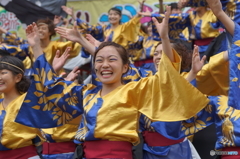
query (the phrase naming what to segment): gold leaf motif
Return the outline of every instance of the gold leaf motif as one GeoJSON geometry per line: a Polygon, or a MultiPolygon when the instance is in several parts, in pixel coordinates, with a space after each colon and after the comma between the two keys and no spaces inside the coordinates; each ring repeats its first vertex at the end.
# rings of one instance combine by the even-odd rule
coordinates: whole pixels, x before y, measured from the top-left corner
{"type": "Polygon", "coordinates": [[[236,76],[235,78],[231,80],[234,82],[238,81],[238,78],[236,76]]]}
{"type": "Polygon", "coordinates": [[[48,111],[49,111],[53,108],[54,104],[53,103],[49,103],[48,106],[48,111]]]}
{"type": "Polygon", "coordinates": [[[30,100],[24,100],[24,103],[30,103],[32,101],[30,100]]]}
{"type": "Polygon", "coordinates": [[[39,98],[39,99],[38,103],[41,104],[43,103],[43,97],[39,98]]]}
{"type": "Polygon", "coordinates": [[[43,111],[47,111],[48,110],[48,106],[50,105],[46,104],[43,109],[43,111]]]}
{"type": "Polygon", "coordinates": [[[58,119],[60,117],[57,115],[56,114],[53,118],[53,120],[58,119]]]}
{"type": "Polygon", "coordinates": [[[43,93],[42,93],[35,91],[34,94],[35,95],[38,97],[42,96],[43,93]]]}
{"type": "Polygon", "coordinates": [[[74,110],[72,113],[72,115],[75,115],[77,112],[77,110],[74,110]]]}
{"type": "Polygon", "coordinates": [[[235,55],[238,57],[240,57],[240,53],[239,53],[235,55]]]}
{"type": "Polygon", "coordinates": [[[60,109],[58,107],[53,110],[54,111],[59,111],[60,109]]]}
{"type": "Polygon", "coordinates": [[[240,64],[238,64],[238,70],[240,70],[240,64]]]}
{"type": "Polygon", "coordinates": [[[192,127],[188,130],[190,130],[190,134],[193,134],[195,131],[195,127],[192,127]]]}
{"type": "Polygon", "coordinates": [[[60,117],[57,123],[57,125],[63,124],[62,123],[62,121],[60,117]]]}
{"type": "Polygon", "coordinates": [[[234,42],[235,45],[240,46],[240,40],[236,40],[238,41],[234,42]]]}
{"type": "Polygon", "coordinates": [[[50,80],[51,80],[53,75],[51,70],[49,71],[48,71],[47,75],[47,79],[50,80]]]}
{"type": "Polygon", "coordinates": [[[205,120],[208,121],[209,121],[213,118],[211,117],[209,117],[205,120]]]}
{"type": "Polygon", "coordinates": [[[63,112],[62,111],[58,111],[57,114],[58,116],[62,116],[63,112]]]}
{"type": "Polygon", "coordinates": [[[41,108],[40,106],[36,105],[37,106],[33,106],[32,108],[38,110],[41,108]]]}
{"type": "Polygon", "coordinates": [[[203,121],[199,120],[196,121],[196,122],[202,125],[206,125],[205,124],[203,121]]]}

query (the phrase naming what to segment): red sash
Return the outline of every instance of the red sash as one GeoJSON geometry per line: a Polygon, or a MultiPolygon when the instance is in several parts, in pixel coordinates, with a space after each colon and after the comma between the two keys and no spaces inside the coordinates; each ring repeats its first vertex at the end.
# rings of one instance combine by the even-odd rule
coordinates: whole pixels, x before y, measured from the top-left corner
{"type": "Polygon", "coordinates": [[[24,147],[11,150],[1,151],[0,152],[0,159],[25,159],[35,156],[39,155],[37,154],[37,150],[35,146],[31,145],[32,146],[28,146],[24,147]]]}
{"type": "Polygon", "coordinates": [[[215,38],[208,38],[204,39],[194,40],[194,44],[198,46],[202,46],[210,44],[210,42],[215,38]]]}
{"type": "Polygon", "coordinates": [[[66,153],[73,152],[75,151],[76,145],[73,141],[67,141],[69,142],[64,142],[52,143],[44,142],[43,145],[43,150],[42,154],[46,155],[49,154],[57,154],[66,153]]]}
{"type": "Polygon", "coordinates": [[[83,144],[83,148],[85,156],[83,157],[88,158],[107,158],[128,159],[132,159],[132,145],[130,142],[120,141],[113,141],[101,140],[97,140],[95,141],[85,141],[83,144]]]}
{"type": "Polygon", "coordinates": [[[156,132],[144,131],[143,134],[144,142],[147,143],[148,146],[153,146],[151,147],[158,146],[168,146],[180,143],[181,142],[183,142],[184,138],[177,140],[172,140],[167,138],[160,134],[156,132]]]}

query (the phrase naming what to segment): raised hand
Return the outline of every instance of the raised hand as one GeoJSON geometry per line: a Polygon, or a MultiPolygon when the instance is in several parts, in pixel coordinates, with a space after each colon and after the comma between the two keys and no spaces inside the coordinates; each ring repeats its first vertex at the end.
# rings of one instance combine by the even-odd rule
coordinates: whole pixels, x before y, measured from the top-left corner
{"type": "Polygon", "coordinates": [[[80,33],[81,34],[78,30],[76,25],[73,25],[75,26],[71,29],[63,27],[59,27],[55,28],[55,30],[59,35],[60,33],[60,36],[67,39],[68,40],[75,42],[79,42],[79,40],[81,37],[80,33]]]}
{"type": "Polygon", "coordinates": [[[140,11],[143,12],[143,10],[144,4],[146,0],[141,0],[143,1],[138,0],[138,2],[140,6],[140,11]]]}
{"type": "Polygon", "coordinates": [[[157,26],[157,28],[158,32],[162,39],[163,38],[169,38],[168,34],[169,30],[168,27],[169,29],[169,19],[171,12],[171,7],[169,6],[167,6],[166,9],[165,17],[160,25],[157,26]]]}
{"type": "Polygon", "coordinates": [[[214,14],[218,19],[224,26],[228,32],[232,35],[234,34],[235,24],[232,20],[222,9],[222,5],[220,0],[206,0],[209,6],[213,12],[214,14]]]}
{"type": "Polygon", "coordinates": [[[69,53],[71,49],[69,46],[60,57],[60,51],[58,50],[57,49],[56,54],[53,60],[52,65],[53,68],[56,73],[58,73],[62,68],[66,62],[66,61],[68,58],[70,54],[69,53]]]}
{"type": "Polygon", "coordinates": [[[40,45],[40,40],[38,30],[36,23],[31,23],[33,24],[28,25],[26,29],[26,33],[28,42],[30,45],[31,46],[33,47],[37,45],[40,45]]]}
{"type": "Polygon", "coordinates": [[[196,78],[197,74],[202,68],[204,65],[205,59],[206,61],[206,56],[204,55],[201,60],[200,57],[199,50],[198,46],[194,45],[194,49],[192,57],[192,67],[186,79],[186,80],[190,82],[196,78]]]}
{"type": "Polygon", "coordinates": [[[54,25],[56,25],[63,21],[62,18],[63,20],[62,16],[59,16],[55,15],[54,18],[53,23],[54,21],[54,25]]]}
{"type": "Polygon", "coordinates": [[[65,6],[61,6],[61,7],[63,10],[64,11],[68,14],[68,15],[73,16],[73,9],[69,7],[65,6]]]}
{"type": "Polygon", "coordinates": [[[86,38],[90,43],[96,47],[100,47],[98,46],[103,42],[101,42],[97,40],[90,34],[86,34],[86,38]]]}
{"type": "Polygon", "coordinates": [[[78,67],[75,67],[67,76],[65,79],[67,81],[74,81],[78,75],[79,75],[80,71],[78,67]]]}
{"type": "Polygon", "coordinates": [[[175,60],[172,49],[169,39],[168,30],[169,32],[168,27],[169,19],[171,12],[171,7],[169,6],[167,6],[166,9],[165,17],[162,22],[161,25],[157,20],[157,19],[153,17],[152,19],[154,23],[161,38],[163,50],[163,52],[167,55],[171,62],[175,62],[175,60]]]}
{"type": "Polygon", "coordinates": [[[147,17],[151,17],[152,13],[150,12],[148,8],[147,7],[145,12],[142,11],[137,13],[139,14],[139,15],[147,17]]]}
{"type": "Polygon", "coordinates": [[[222,5],[220,1],[221,0],[206,0],[209,6],[215,15],[217,16],[218,12],[222,10],[222,5]]]}
{"type": "Polygon", "coordinates": [[[205,63],[206,57],[206,55],[203,56],[201,60],[200,58],[199,49],[199,47],[195,45],[194,48],[192,58],[192,67],[191,72],[192,70],[194,74],[196,74],[201,70],[205,63]]]}

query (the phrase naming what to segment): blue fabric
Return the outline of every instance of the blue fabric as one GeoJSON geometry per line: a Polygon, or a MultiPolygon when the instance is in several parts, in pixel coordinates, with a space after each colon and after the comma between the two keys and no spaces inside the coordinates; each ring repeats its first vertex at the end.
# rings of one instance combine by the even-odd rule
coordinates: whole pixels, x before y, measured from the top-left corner
{"type": "MultiPolygon", "coordinates": [[[[0,138],[1,138],[3,130],[3,124],[6,113],[6,111],[4,110],[1,111],[0,120],[0,138]]],[[[11,150],[2,145],[1,141],[0,143],[0,151],[9,150],[11,150]]],[[[0,101],[1,103],[3,99],[0,99],[0,101]]]]}
{"type": "Polygon", "coordinates": [[[73,82],[67,81],[61,78],[57,77],[54,71],[49,63],[48,63],[45,58],[42,54],[36,61],[33,68],[34,72],[34,78],[28,91],[24,101],[20,109],[15,121],[19,123],[30,127],[43,128],[50,128],[60,126],[79,116],[79,115],[83,113],[82,100],[82,90],[85,85],[75,85],[73,82]],[[71,91],[64,94],[63,91],[66,87],[70,87],[71,91]],[[55,86],[55,83],[62,83],[60,84],[55,86]],[[28,116],[28,119],[25,118],[28,116]]]}
{"type": "Polygon", "coordinates": [[[46,155],[42,155],[43,159],[73,159],[74,153],[74,152],[70,153],[58,154],[46,155]]]}
{"type": "Polygon", "coordinates": [[[240,93],[240,87],[239,89],[240,83],[240,79],[239,81],[240,75],[239,65],[240,63],[240,42],[239,44],[240,36],[240,27],[236,22],[235,24],[235,28],[234,32],[233,41],[232,47],[229,56],[229,61],[230,67],[229,65],[230,72],[229,97],[228,105],[236,109],[240,110],[240,99],[239,101],[240,93]]]}
{"type": "MultiPolygon", "coordinates": [[[[228,12],[229,15],[234,22],[239,23],[240,23],[240,1],[232,0],[221,0],[222,5],[222,9],[226,12],[228,12]]],[[[192,7],[196,7],[207,6],[207,4],[206,0],[189,0],[189,1],[187,5],[187,6],[192,7]]]]}
{"type": "Polygon", "coordinates": [[[192,156],[190,146],[187,140],[181,143],[169,146],[161,147],[150,147],[145,144],[144,145],[143,159],[192,159],[192,156]]]}
{"type": "MultiPolygon", "coordinates": [[[[85,140],[89,141],[92,140],[96,140],[98,139],[94,137],[94,133],[96,125],[96,122],[97,114],[99,110],[102,106],[103,102],[103,99],[102,98],[98,98],[97,101],[98,102],[94,104],[92,108],[88,112],[83,115],[85,115],[86,123],[87,123],[86,126],[89,131],[87,132],[85,136],[85,140]]],[[[80,123],[85,123],[82,119],[82,122],[80,123]]]]}

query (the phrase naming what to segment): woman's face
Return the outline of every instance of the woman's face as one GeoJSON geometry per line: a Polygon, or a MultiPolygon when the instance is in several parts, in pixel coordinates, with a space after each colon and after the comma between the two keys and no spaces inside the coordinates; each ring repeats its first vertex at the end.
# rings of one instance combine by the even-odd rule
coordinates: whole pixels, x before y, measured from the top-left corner
{"type": "Polygon", "coordinates": [[[1,71],[0,69],[0,92],[3,93],[8,93],[12,91],[16,90],[16,83],[18,83],[21,79],[20,74],[18,75],[14,75],[11,71],[6,69],[2,69],[1,71]]]}
{"type": "Polygon", "coordinates": [[[155,68],[156,68],[157,71],[158,69],[158,68],[162,55],[162,44],[159,44],[156,48],[154,52],[153,60],[155,68]]]}
{"type": "Polygon", "coordinates": [[[111,10],[110,10],[108,14],[108,17],[110,24],[116,25],[117,23],[118,25],[121,19],[121,17],[117,11],[111,10]]]}
{"type": "Polygon", "coordinates": [[[103,84],[108,85],[119,85],[123,84],[121,82],[122,75],[127,71],[128,67],[128,65],[123,65],[123,62],[121,57],[117,50],[112,46],[107,46],[98,51],[98,52],[95,59],[95,71],[98,78],[103,84]]]}

